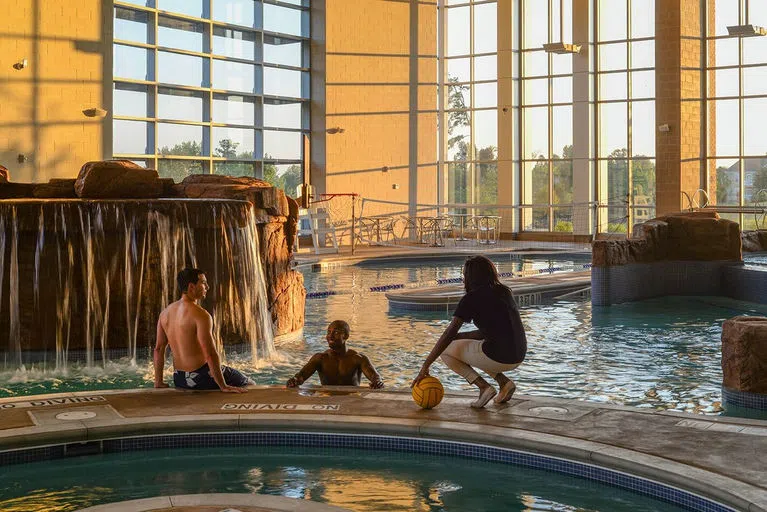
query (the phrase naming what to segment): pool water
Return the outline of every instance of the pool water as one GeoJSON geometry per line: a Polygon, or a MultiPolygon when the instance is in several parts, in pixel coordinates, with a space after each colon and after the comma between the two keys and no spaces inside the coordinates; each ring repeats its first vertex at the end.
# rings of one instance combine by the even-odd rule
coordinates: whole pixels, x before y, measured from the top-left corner
{"type": "Polygon", "coordinates": [[[684,510],[670,504],[599,483],[555,473],[505,464],[414,453],[370,452],[354,449],[318,449],[278,447],[190,448],[113,454],[64,459],[0,468],[1,479],[8,484],[0,492],[0,509],[6,512],[69,511],[104,503],[157,496],[204,493],[245,493],[274,495],[326,503],[358,511],[497,511],[668,512],[684,510]]]}
{"type": "MultiPolygon", "coordinates": [[[[526,361],[509,375],[518,383],[518,393],[568,398],[649,408],[712,414],[721,414],[721,322],[730,317],[746,314],[767,315],[767,306],[718,297],[667,297],[607,307],[593,307],[589,301],[560,301],[521,309],[529,347],[526,361]]],[[[253,377],[257,384],[282,384],[303,366],[313,353],[327,349],[324,337],[328,322],[339,318],[348,321],[352,330],[348,346],[368,355],[389,387],[407,387],[430,350],[451,319],[451,312],[391,312],[384,292],[370,291],[371,287],[393,284],[433,283],[437,279],[459,278],[462,259],[414,262],[385,262],[336,268],[322,273],[303,270],[307,292],[335,290],[336,295],[306,299],[305,339],[279,346],[279,359],[253,367],[247,356],[230,356],[227,362],[253,377]]],[[[103,368],[85,369],[72,365],[66,375],[30,367],[24,372],[6,370],[0,374],[0,395],[8,396],[68,391],[152,387],[152,369],[149,360],[134,366],[125,361],[116,361],[103,368]]],[[[521,260],[503,256],[496,261],[501,272],[558,268],[582,268],[589,256],[554,255],[547,257],[526,257],[521,260]]],[[[438,361],[431,370],[449,390],[466,390],[472,387],[438,361]]],[[[320,383],[315,375],[309,382],[320,383]]]]}

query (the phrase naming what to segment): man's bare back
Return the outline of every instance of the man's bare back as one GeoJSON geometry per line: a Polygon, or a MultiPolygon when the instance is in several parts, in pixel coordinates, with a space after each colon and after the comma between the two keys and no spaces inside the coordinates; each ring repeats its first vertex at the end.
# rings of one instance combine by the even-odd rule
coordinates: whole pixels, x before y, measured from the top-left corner
{"type": "Polygon", "coordinates": [[[177,387],[189,389],[219,389],[225,392],[244,392],[243,387],[251,383],[250,379],[236,370],[221,365],[219,356],[216,350],[213,338],[213,323],[211,315],[196,302],[206,297],[209,288],[206,276],[201,270],[188,268],[181,271],[177,278],[182,297],[164,309],[160,314],[157,325],[157,338],[154,354],[155,376],[155,388],[169,387],[163,380],[166,347],[170,346],[174,364],[174,382],[177,387]]]}

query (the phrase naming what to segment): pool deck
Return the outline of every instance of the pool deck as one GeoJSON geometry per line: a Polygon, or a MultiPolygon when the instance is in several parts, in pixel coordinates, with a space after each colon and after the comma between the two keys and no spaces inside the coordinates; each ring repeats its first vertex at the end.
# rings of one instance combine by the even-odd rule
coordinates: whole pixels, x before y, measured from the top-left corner
{"type": "Polygon", "coordinates": [[[246,394],[180,391],[173,388],[86,392],[0,399],[0,450],[69,443],[82,443],[127,436],[220,431],[314,431],[418,437],[464,441],[544,454],[597,465],[666,483],[702,495],[743,511],[767,512],[767,421],[665,412],[572,400],[517,395],[506,405],[491,404],[481,411],[468,407],[474,395],[452,391],[434,410],[421,410],[413,402],[407,389],[370,390],[366,388],[304,387],[298,390],[274,386],[252,386],[246,394]]]}

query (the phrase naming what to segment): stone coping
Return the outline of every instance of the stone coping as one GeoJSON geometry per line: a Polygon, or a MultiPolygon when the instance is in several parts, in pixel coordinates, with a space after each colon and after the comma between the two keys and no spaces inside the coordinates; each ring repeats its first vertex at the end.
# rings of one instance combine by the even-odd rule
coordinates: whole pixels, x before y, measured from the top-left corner
{"type": "Polygon", "coordinates": [[[171,388],[101,391],[0,399],[0,450],[86,442],[125,437],[180,433],[266,431],[325,432],[429,438],[482,444],[549,455],[613,469],[681,488],[740,510],[767,512],[767,460],[761,454],[767,453],[767,420],[716,417],[615,406],[572,400],[516,395],[509,403],[476,411],[467,406],[474,396],[470,393],[448,393],[440,406],[430,411],[420,410],[410,399],[409,390],[336,387],[302,387],[299,391],[278,386],[253,386],[248,393],[235,395],[214,392],[187,392],[171,388]]]}
{"type": "Polygon", "coordinates": [[[211,494],[198,494],[167,496],[126,501],[107,504],[81,509],[80,512],[216,512],[232,509],[228,512],[349,512],[349,509],[324,504],[307,500],[275,496],[238,493],[215,493],[211,494]]]}

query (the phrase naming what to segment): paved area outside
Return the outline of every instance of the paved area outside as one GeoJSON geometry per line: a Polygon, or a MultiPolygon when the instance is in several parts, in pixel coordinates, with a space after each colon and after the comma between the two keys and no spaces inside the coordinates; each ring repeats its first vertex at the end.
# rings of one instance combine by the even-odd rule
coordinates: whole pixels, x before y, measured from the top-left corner
{"type": "Polygon", "coordinates": [[[474,397],[465,393],[450,393],[434,410],[422,410],[415,405],[408,390],[369,390],[365,388],[314,388],[288,389],[276,387],[254,387],[246,394],[168,390],[136,390],[54,395],[0,400],[0,449],[85,441],[140,434],[165,434],[175,432],[273,430],[308,430],[454,439],[534,451],[601,465],[672,484],[750,511],[767,511],[767,421],[672,413],[543,397],[516,396],[507,404],[475,410],[468,406],[474,397]]]}

